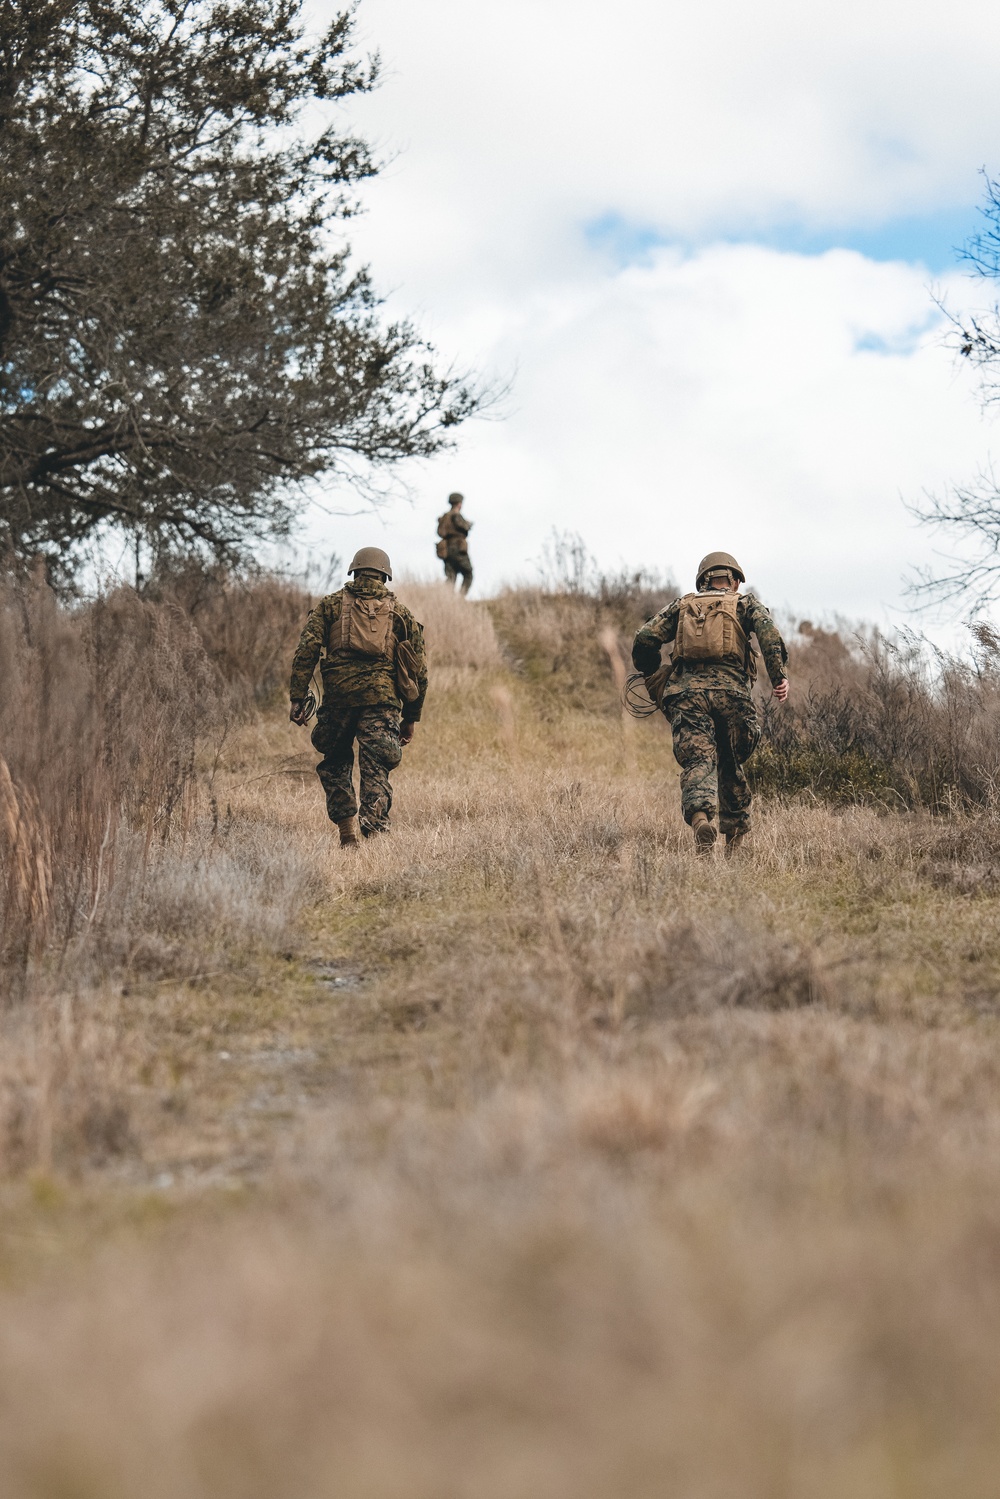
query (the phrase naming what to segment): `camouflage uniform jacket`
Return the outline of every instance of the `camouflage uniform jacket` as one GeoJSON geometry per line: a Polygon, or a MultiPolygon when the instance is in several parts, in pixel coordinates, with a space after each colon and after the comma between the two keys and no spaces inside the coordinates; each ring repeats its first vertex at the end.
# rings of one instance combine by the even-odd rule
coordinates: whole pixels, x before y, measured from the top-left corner
{"type": "MultiPolygon", "coordinates": [[[[668,681],[664,694],[665,701],[686,692],[710,689],[721,689],[749,694],[752,686],[749,670],[733,663],[679,662],[668,681]]],[[[788,652],[767,608],[753,594],[738,596],[738,617],[749,640],[750,633],[756,635],[771,683],[775,686],[784,678],[788,652]]],[[[661,646],[672,642],[676,638],[680,599],[669,604],[636,632],[631,656],[636,670],[648,677],[659,668],[661,661],[661,646]]]]}
{"type": "Polygon", "coordinates": [[[438,519],[438,534],[446,543],[448,557],[463,556],[468,552],[467,538],[473,523],[467,519],[459,512],[449,510],[438,519]]]}
{"type": "Polygon", "coordinates": [[[422,627],[404,605],[394,601],[393,633],[397,641],[408,640],[417,657],[419,696],[414,702],[402,703],[396,688],[393,661],[388,657],[367,656],[338,649],[331,654],[329,650],[330,629],[341,615],[345,593],[377,598],[394,597],[385,585],[376,579],[360,578],[347,584],[344,589],[323,598],[310,613],[293,659],[289,696],[293,701],[305,698],[310,689],[310,681],[320,654],[325,653],[321,668],[324,702],[359,707],[390,706],[402,709],[403,722],[416,722],[420,718],[427,687],[427,673],[422,627]]]}

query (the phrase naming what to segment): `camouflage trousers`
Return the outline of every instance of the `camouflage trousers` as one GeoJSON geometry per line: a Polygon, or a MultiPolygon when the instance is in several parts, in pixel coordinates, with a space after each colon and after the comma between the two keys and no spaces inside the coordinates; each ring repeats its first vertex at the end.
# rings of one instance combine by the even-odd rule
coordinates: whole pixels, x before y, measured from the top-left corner
{"type": "Polygon", "coordinates": [[[465,594],[469,591],[473,578],[473,571],[470,559],[467,554],[458,554],[444,558],[445,579],[454,586],[458,576],[461,573],[462,579],[461,593],[465,594]]]}
{"type": "Polygon", "coordinates": [[[672,728],[674,756],[681,767],[681,792],[683,816],[689,824],[699,810],[714,819],[718,810],[720,830],[727,834],[749,829],[752,794],[741,766],[759,746],[761,731],[753,701],[744,694],[718,689],[691,691],[667,701],[665,708],[672,728]]]}
{"type": "Polygon", "coordinates": [[[365,835],[388,830],[392,797],[389,775],[399,764],[402,756],[399,709],[387,705],[358,707],[334,703],[320,708],[311,738],[314,746],[324,757],[316,768],[325,793],[329,818],[338,823],[357,814],[359,810],[353,783],[354,745],[357,741],[360,782],[360,828],[365,835]]]}

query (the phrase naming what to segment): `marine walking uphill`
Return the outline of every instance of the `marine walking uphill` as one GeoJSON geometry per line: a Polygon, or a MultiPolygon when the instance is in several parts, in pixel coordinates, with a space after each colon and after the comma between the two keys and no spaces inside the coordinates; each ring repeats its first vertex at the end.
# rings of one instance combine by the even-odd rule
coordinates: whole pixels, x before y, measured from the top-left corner
{"type": "Polygon", "coordinates": [[[697,571],[696,591],[671,602],[636,632],[632,652],[633,665],[646,680],[648,693],[670,722],[675,757],[681,767],[681,797],[684,819],[693,830],[697,852],[710,855],[720,830],[726,837],[726,854],[732,856],[749,835],[752,796],[743,767],[760,742],[761,730],[752,696],[756,672],[756,656],[751,636],[756,636],[776,700],[787,700],[786,648],[767,608],[753,595],[739,592],[746,576],[734,557],[722,551],[704,556],[697,571]],[[661,660],[664,645],[672,648],[666,661],[661,660]]]}
{"type": "Polygon", "coordinates": [[[311,611],[294,656],[290,683],[291,721],[304,727],[311,715],[310,686],[317,663],[321,659],[322,699],[311,741],[322,758],[316,770],[325,793],[329,817],[338,827],[342,846],[356,848],[360,839],[388,831],[392,798],[390,774],[401,762],[403,748],[412,741],[428,686],[422,627],[387,587],[392,575],[389,556],[379,548],[367,547],[356,552],[349,569],[350,580],[344,588],[323,598],[311,611]],[[353,781],[355,743],[359,755],[360,797],[356,796],[353,781]]]}

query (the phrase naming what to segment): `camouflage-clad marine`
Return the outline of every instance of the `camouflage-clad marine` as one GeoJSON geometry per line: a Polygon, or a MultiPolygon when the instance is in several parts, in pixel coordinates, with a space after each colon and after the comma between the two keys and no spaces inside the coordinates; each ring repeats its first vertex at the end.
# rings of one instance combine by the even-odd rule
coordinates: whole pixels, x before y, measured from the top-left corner
{"type": "Polygon", "coordinates": [[[311,738],[323,758],[316,769],[325,792],[329,817],[339,826],[341,845],[357,847],[359,833],[365,837],[388,830],[392,798],[389,773],[400,764],[403,747],[411,742],[426,694],[427,676],[422,627],[385,585],[393,577],[388,556],[378,548],[363,548],[355,555],[348,573],[354,576],[342,590],[326,596],[310,613],[293,660],[290,688],[292,722],[305,722],[304,704],[317,661],[322,656],[323,699],[311,738]],[[353,783],[354,745],[357,740],[360,781],[360,816],[353,783]],[[407,650],[406,664],[401,675],[400,661],[407,650]]]}
{"type": "Polygon", "coordinates": [[[637,631],[631,656],[653,695],[661,688],[663,712],[672,726],[674,756],[681,767],[682,811],[695,834],[697,851],[709,854],[717,836],[715,817],[726,838],[726,853],[732,854],[750,830],[751,793],[742,768],[759,743],[761,731],[751,693],[755,671],[751,635],[756,636],[776,699],[787,698],[786,648],[767,608],[753,596],[738,593],[745,576],[735,559],[726,553],[711,553],[701,561],[696,582],[697,593],[674,601],[637,631]],[[661,646],[672,645],[672,664],[661,666],[661,646]],[[667,677],[665,685],[651,680],[658,670],[667,677]]]}
{"type": "Polygon", "coordinates": [[[439,539],[437,551],[444,564],[446,580],[454,586],[459,573],[462,577],[461,593],[467,594],[472,584],[473,572],[468,552],[468,535],[473,523],[462,514],[463,494],[455,492],[449,495],[449,511],[438,518],[437,529],[439,539]]]}

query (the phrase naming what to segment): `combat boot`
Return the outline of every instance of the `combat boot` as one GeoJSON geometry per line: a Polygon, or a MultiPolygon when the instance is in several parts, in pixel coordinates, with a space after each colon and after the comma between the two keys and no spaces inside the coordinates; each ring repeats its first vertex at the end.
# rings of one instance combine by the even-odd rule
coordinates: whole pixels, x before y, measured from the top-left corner
{"type": "Polygon", "coordinates": [[[749,838],[749,829],[740,829],[726,834],[725,857],[730,858],[737,856],[746,845],[749,838]]]}
{"type": "Polygon", "coordinates": [[[691,826],[695,838],[696,852],[700,855],[710,855],[714,844],[717,838],[717,830],[705,812],[699,811],[692,816],[691,826]]]}
{"type": "Polygon", "coordinates": [[[360,846],[358,818],[353,816],[342,820],[338,824],[341,846],[347,848],[356,848],[360,846]]]}

